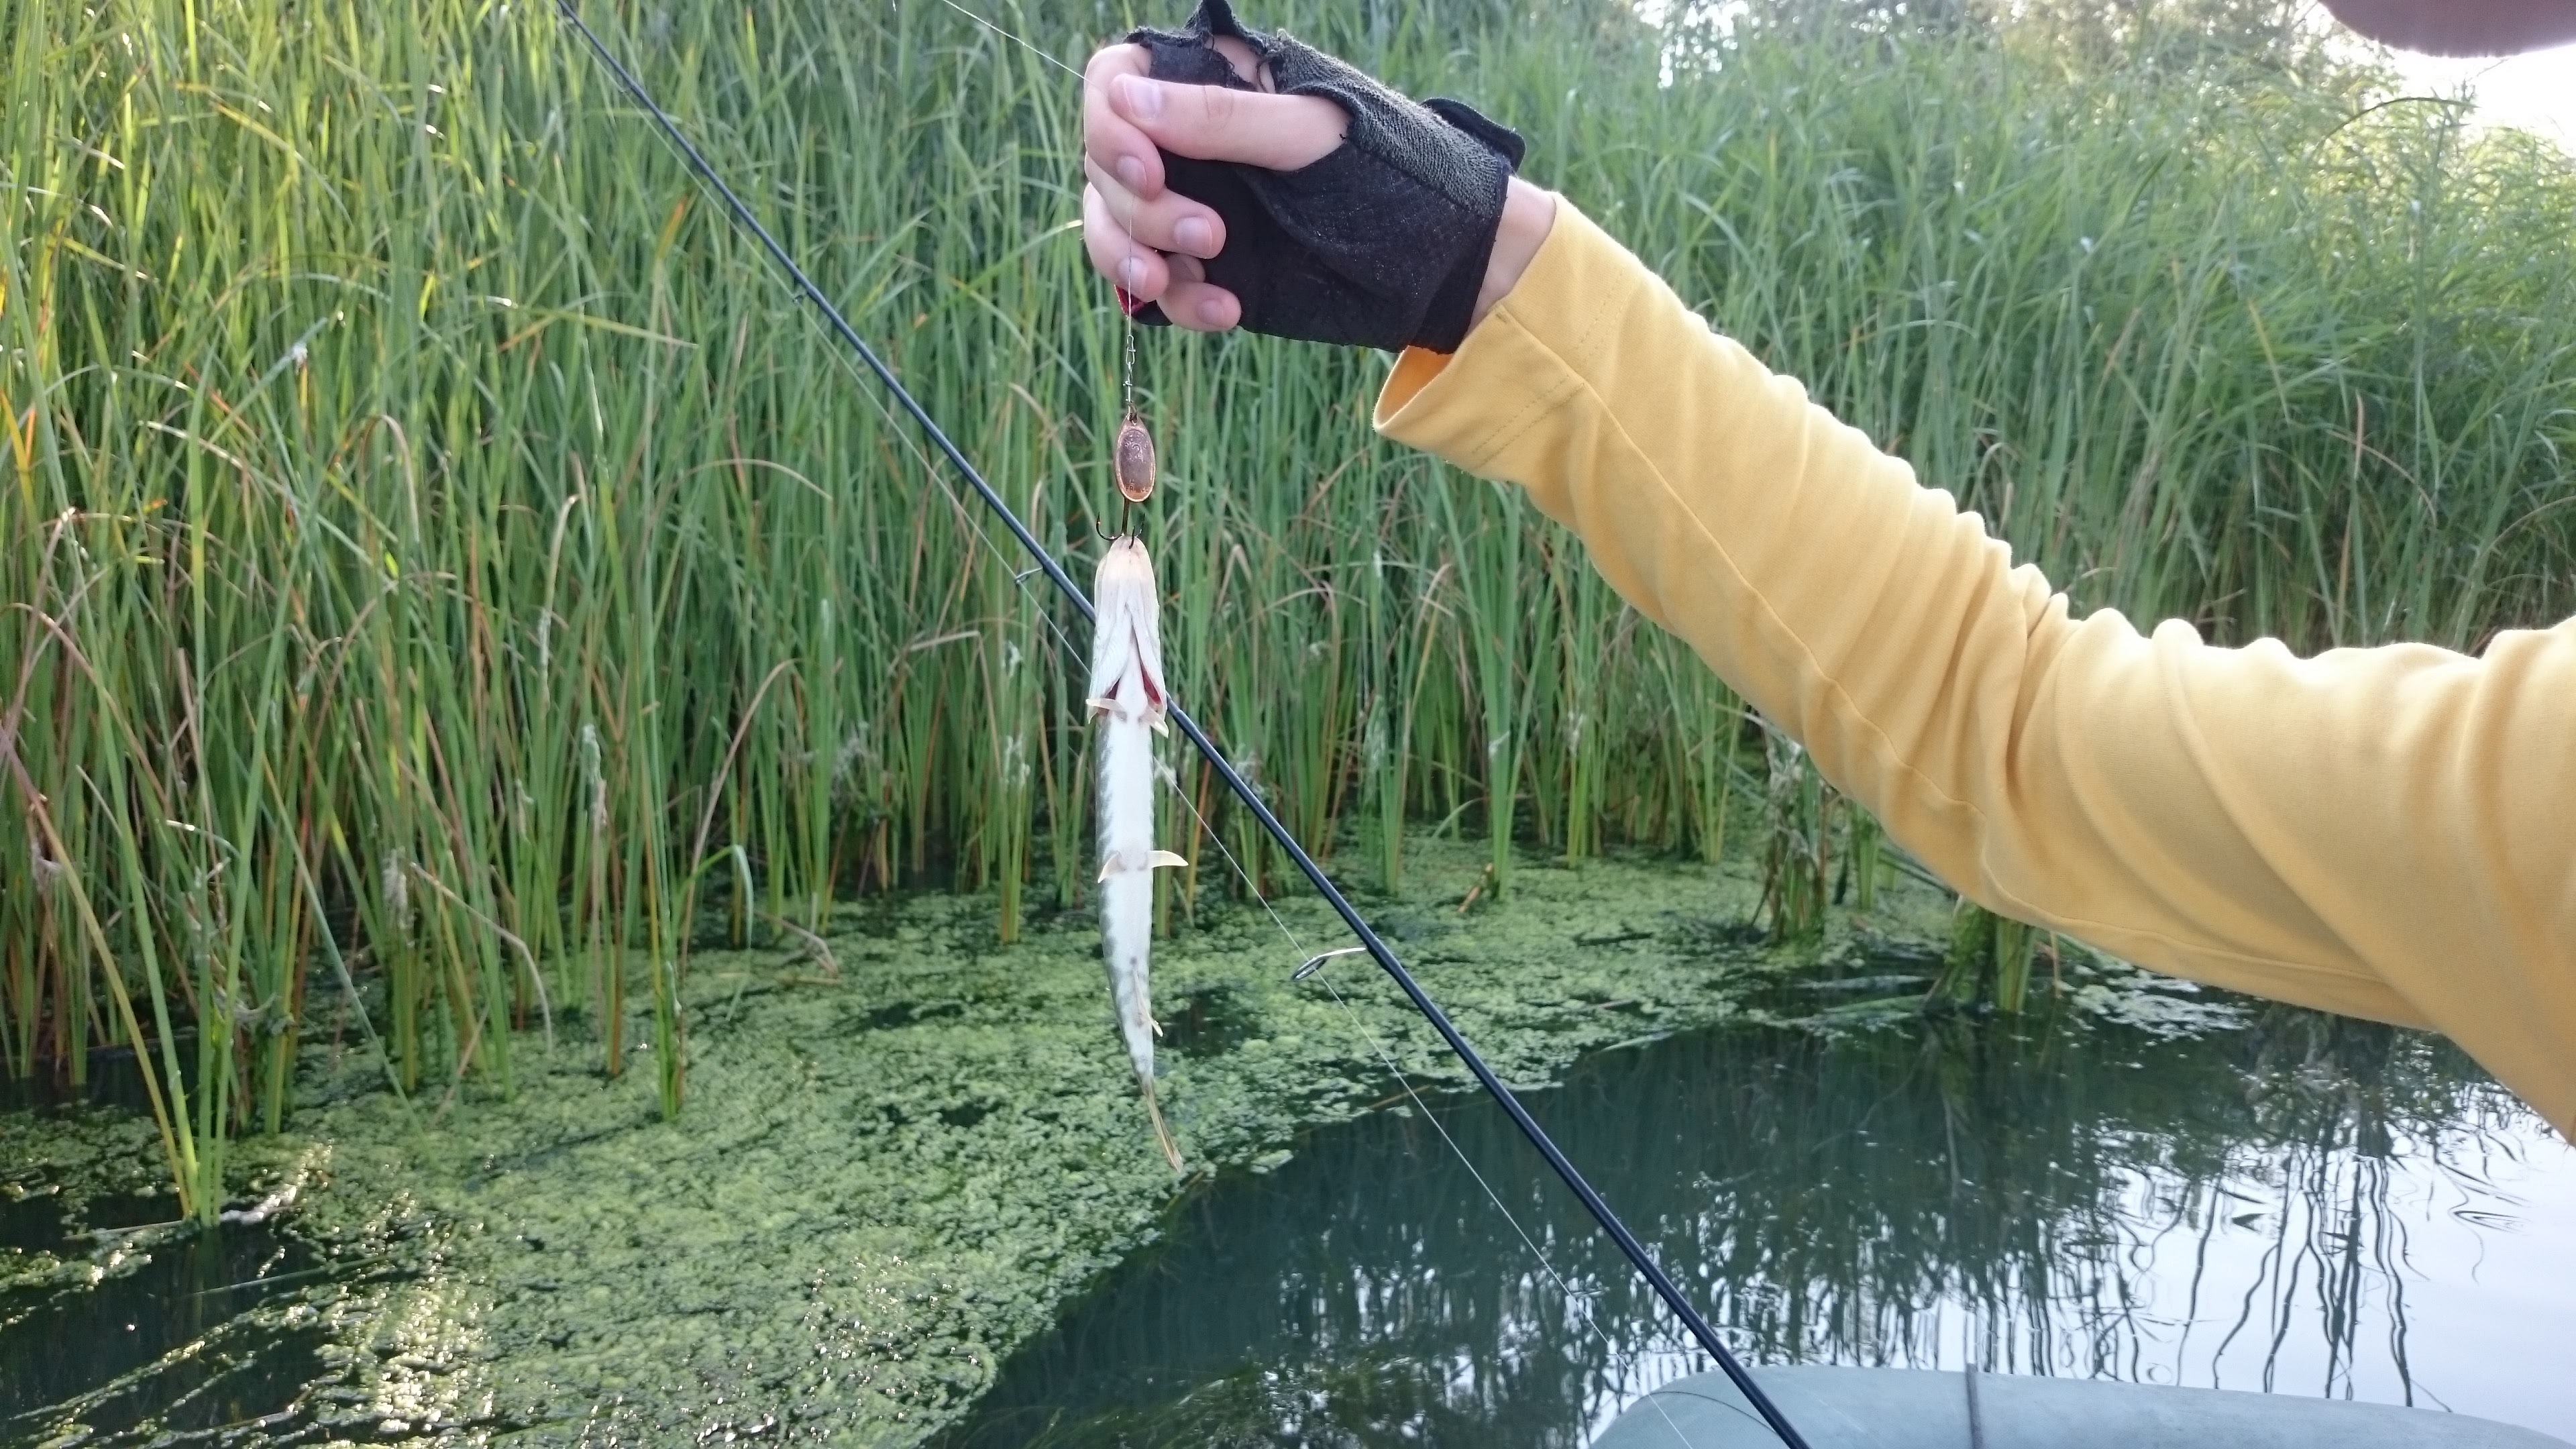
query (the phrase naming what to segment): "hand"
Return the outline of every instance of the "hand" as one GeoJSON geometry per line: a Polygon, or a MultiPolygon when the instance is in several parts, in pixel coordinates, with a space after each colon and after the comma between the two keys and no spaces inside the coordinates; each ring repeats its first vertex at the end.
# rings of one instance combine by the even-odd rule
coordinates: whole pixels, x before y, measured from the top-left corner
{"type": "Polygon", "coordinates": [[[1413,342],[1450,351],[1518,278],[1552,224],[1553,197],[1510,174],[1521,153],[1520,138],[1456,101],[1412,102],[1289,38],[1242,29],[1223,0],[1204,0],[1186,32],[1138,31],[1137,41],[1097,52],[1085,72],[1085,239],[1092,263],[1144,308],[1140,319],[1217,332],[1239,324],[1276,335],[1394,347],[1413,342]]]}
{"type": "Polygon", "coordinates": [[[1151,80],[1149,54],[1141,44],[1118,44],[1095,52],[1084,73],[1084,240],[1092,265],[1139,303],[1159,303],[1172,324],[1198,331],[1223,332],[1240,322],[1241,302],[1232,292],[1206,282],[1203,262],[1218,255],[1227,242],[1224,221],[1213,208],[1167,189],[1163,153],[1291,172],[1329,155],[1343,143],[1347,117],[1340,107],[1320,97],[1270,94],[1249,46],[1230,36],[1213,42],[1243,80],[1263,87],[1253,92],[1151,80]]]}

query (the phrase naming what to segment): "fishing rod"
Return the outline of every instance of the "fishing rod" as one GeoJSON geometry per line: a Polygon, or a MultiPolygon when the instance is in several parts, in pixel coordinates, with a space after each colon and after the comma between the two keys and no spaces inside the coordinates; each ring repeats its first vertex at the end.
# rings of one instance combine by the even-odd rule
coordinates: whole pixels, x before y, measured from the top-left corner
{"type": "MultiPolygon", "coordinates": [[[[1364,950],[1393,981],[1550,1166],[1639,1274],[1789,1449],[1810,1447],[1654,1258],[1490,1068],[1367,921],[1179,703],[1167,700],[1167,717],[1340,918],[1364,950]]],[[[1091,601],[806,271],[752,212],[671,116],[583,19],[572,0],[556,0],[556,9],[631,98],[646,111],[698,178],[718,196],[736,226],[753,236],[840,340],[848,346],[1027,552],[1036,566],[1087,622],[1096,620],[1091,601]]]]}

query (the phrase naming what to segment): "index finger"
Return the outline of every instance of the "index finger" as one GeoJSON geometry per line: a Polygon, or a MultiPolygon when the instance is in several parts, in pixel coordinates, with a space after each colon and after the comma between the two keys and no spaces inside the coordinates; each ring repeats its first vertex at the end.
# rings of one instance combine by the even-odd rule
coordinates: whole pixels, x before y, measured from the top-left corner
{"type": "Polygon", "coordinates": [[[1165,151],[1201,160],[1233,162],[1273,171],[1295,171],[1321,159],[1343,145],[1348,119],[1339,104],[1322,97],[1162,81],[1122,73],[1108,78],[1105,90],[1113,113],[1165,151]]]}
{"type": "Polygon", "coordinates": [[[1138,199],[1153,199],[1162,193],[1165,182],[1159,151],[1151,138],[1112,108],[1109,98],[1111,83],[1121,75],[1147,76],[1151,58],[1142,46],[1122,43],[1096,51],[1085,67],[1083,90],[1084,152],[1097,167],[1115,177],[1138,199]]]}

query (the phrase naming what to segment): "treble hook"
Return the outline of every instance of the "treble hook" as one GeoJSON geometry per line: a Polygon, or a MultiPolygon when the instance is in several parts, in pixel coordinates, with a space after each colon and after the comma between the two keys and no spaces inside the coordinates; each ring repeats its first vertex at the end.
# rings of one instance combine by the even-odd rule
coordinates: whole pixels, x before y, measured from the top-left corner
{"type": "Polygon", "coordinates": [[[1118,532],[1113,533],[1100,526],[1096,518],[1093,527],[1094,536],[1105,544],[1115,543],[1119,538],[1133,536],[1132,520],[1133,502],[1122,502],[1118,532]]]}

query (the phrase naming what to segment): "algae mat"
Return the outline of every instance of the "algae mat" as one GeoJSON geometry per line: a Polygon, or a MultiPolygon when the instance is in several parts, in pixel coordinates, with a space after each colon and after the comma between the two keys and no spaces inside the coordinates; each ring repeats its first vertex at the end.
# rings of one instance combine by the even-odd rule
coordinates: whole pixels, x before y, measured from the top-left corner
{"type": "MultiPolygon", "coordinates": [[[[754,1437],[867,1444],[913,1442],[956,1415],[992,1379],[997,1360],[1124,1254],[1154,1239],[1176,1201],[1215,1173],[1275,1167],[1303,1128],[1363,1112],[1394,1089],[1361,1028],[1422,1078],[1461,1085],[1465,1075],[1364,960],[1331,968],[1347,1009],[1319,982],[1289,981],[1301,951],[1346,943],[1317,900],[1214,910],[1157,949],[1157,1006],[1167,1031],[1160,1095],[1194,1180],[1176,1184],[1154,1141],[1124,1064],[1088,919],[1039,920],[1019,945],[995,945],[989,900],[928,896],[843,906],[827,946],[700,954],[689,979],[689,1104],[676,1124],[657,1119],[649,1058],[609,1081],[580,1027],[518,1044],[516,1092],[398,1102],[352,1034],[314,1046],[292,1135],[244,1145],[239,1202],[292,1208],[269,1223],[225,1229],[256,1248],[281,1220],[300,1259],[233,1262],[192,1292],[267,1296],[57,1412],[0,1422],[0,1435],[143,1443],[172,1432],[243,1442],[653,1443],[754,1437]],[[314,1382],[279,1388],[281,1352],[314,1382]]],[[[1760,984],[1826,956],[1848,960],[1940,929],[1947,899],[1914,887],[1888,894],[1876,920],[1839,919],[1822,947],[1768,952],[1747,924],[1756,892],[1741,876],[1628,858],[1518,872],[1511,899],[1460,912],[1483,852],[1424,842],[1403,897],[1369,902],[1382,927],[1507,1081],[1544,1084],[1585,1051],[1729,1018],[1760,984]]],[[[148,1216],[149,1138],[128,1113],[91,1109],[0,1117],[0,1167],[19,1198],[59,1191],[64,1231],[148,1216]]],[[[21,1335],[66,1300],[200,1249],[149,1229],[0,1259],[17,1289],[0,1334],[21,1335]]]]}

